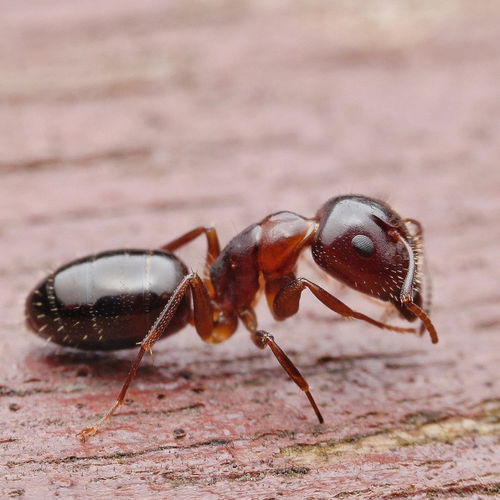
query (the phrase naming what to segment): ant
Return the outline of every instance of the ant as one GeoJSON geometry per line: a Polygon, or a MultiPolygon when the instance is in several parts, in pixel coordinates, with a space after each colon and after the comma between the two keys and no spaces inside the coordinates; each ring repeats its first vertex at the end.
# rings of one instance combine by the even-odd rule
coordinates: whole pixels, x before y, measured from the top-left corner
{"type": "Polygon", "coordinates": [[[124,249],[103,252],[75,260],[59,268],[42,281],[30,294],[26,303],[27,324],[35,333],[55,343],[84,350],[113,350],[133,347],[140,343],[140,348],[116,401],[107,413],[93,426],[83,430],[77,435],[83,440],[96,433],[121,405],[145,353],[150,352],[157,341],[178,331],[190,322],[204,342],[217,344],[233,336],[241,319],[257,347],[270,349],[288,375],[306,395],[320,423],[324,420],[305,379],[269,332],[258,329],[253,305],[260,289],[264,289],[268,305],[275,320],[284,320],[298,312],[301,294],[306,288],[328,308],[344,317],[359,319],[380,328],[401,333],[416,333],[416,329],[389,325],[354,310],[317,284],[305,278],[297,278],[295,273],[299,256],[306,247],[311,247],[314,262],[330,275],[358,291],[393,305],[405,320],[421,320],[420,335],[426,328],[434,344],[438,342],[437,332],[423,306],[421,289],[422,247],[422,226],[413,219],[403,219],[383,201],[357,195],[337,196],[326,202],[312,219],[287,211],[274,213],[241,231],[221,250],[214,227],[197,227],[156,250],[124,249]],[[172,253],[201,235],[205,235],[208,246],[204,277],[189,271],[183,262],[172,253]]]}

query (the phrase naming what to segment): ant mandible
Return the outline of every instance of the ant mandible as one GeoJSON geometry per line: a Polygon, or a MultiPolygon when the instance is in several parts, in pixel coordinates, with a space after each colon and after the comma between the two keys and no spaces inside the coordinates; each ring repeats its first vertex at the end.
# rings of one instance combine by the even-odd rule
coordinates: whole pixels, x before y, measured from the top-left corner
{"type": "Polygon", "coordinates": [[[422,266],[422,227],[415,219],[403,219],[384,202],[359,195],[337,196],[326,202],[313,218],[308,219],[289,211],[277,212],[248,227],[232,239],[221,252],[216,231],[213,227],[198,227],[156,250],[117,250],[104,252],[72,261],[53,272],[32,291],[26,302],[27,325],[37,334],[55,343],[86,350],[113,350],[141,346],[116,401],[111,408],[95,425],[80,432],[78,436],[83,439],[96,433],[121,405],[143,357],[159,339],[171,335],[190,323],[204,342],[220,343],[232,336],[241,320],[258,348],[269,347],[288,375],[306,395],[320,423],[323,419],[304,377],[268,332],[258,329],[253,305],[262,283],[270,310],[275,320],[284,320],[298,312],[301,292],[307,288],[327,307],[342,316],[362,320],[380,328],[402,333],[415,333],[417,329],[392,326],[355,311],[317,284],[305,278],[297,278],[295,273],[299,254],[310,245],[315,263],[330,275],[358,291],[393,305],[407,321],[421,320],[420,333],[427,329],[433,343],[438,343],[437,331],[423,308],[421,280],[422,266]],[[204,234],[208,244],[204,278],[191,271],[172,252],[204,234]]]}

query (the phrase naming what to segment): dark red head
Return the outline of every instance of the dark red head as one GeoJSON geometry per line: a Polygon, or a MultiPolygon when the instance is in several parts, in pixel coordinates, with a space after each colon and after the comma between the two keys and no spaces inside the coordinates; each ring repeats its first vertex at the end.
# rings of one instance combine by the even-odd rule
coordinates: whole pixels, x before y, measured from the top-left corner
{"type": "Polygon", "coordinates": [[[419,250],[419,238],[411,234],[402,218],[384,202],[362,196],[351,195],[332,198],[317,213],[316,218],[319,224],[312,247],[313,257],[317,264],[332,276],[359,291],[381,300],[393,303],[404,317],[411,321],[416,319],[414,312],[410,311],[402,301],[402,291],[406,290],[414,304],[420,306],[422,302],[420,290],[419,269],[420,265],[419,250]]]}

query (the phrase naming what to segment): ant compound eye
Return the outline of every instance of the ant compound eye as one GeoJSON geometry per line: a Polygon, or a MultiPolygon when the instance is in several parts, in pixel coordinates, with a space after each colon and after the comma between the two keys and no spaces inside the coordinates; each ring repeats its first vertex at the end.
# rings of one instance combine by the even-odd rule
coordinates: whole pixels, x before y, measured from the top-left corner
{"type": "Polygon", "coordinates": [[[370,257],[374,254],[375,248],[372,240],[367,236],[359,234],[359,235],[354,236],[351,242],[353,246],[357,253],[364,257],[370,257]]]}

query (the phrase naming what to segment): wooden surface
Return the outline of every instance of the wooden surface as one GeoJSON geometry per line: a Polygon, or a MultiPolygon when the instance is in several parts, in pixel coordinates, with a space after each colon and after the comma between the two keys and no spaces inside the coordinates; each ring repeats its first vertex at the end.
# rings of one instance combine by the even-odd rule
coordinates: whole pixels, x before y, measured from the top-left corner
{"type": "MultiPolygon", "coordinates": [[[[100,497],[215,499],[438,498],[482,498],[500,496],[500,321],[499,301],[500,139],[500,5],[494,2],[432,1],[322,2],[180,2],[116,0],[102,3],[19,2],[0,1],[0,283],[0,494],[1,498],[100,497]],[[276,210],[286,209],[310,216],[331,196],[353,192],[383,197],[404,215],[422,220],[434,283],[433,319],[442,339],[436,347],[424,338],[385,333],[359,322],[341,321],[306,295],[298,316],[276,325],[263,306],[258,309],[261,326],[270,329],[309,379],[327,422],[318,426],[306,401],[268,353],[256,350],[242,327],[232,339],[218,346],[204,345],[190,327],[157,346],[154,359],[145,361],[125,405],[102,434],[82,445],[74,434],[94,421],[113,402],[134,352],[89,355],[46,344],[23,328],[23,299],[31,288],[49,269],[74,257],[113,247],[155,247],[197,225],[215,223],[223,243],[245,226],[276,210]]],[[[325,284],[348,303],[379,315],[374,305],[330,280],[325,284]]],[[[181,253],[190,267],[201,270],[205,246],[201,240],[181,253]]],[[[324,281],[307,257],[301,265],[301,275],[324,281]]]]}

